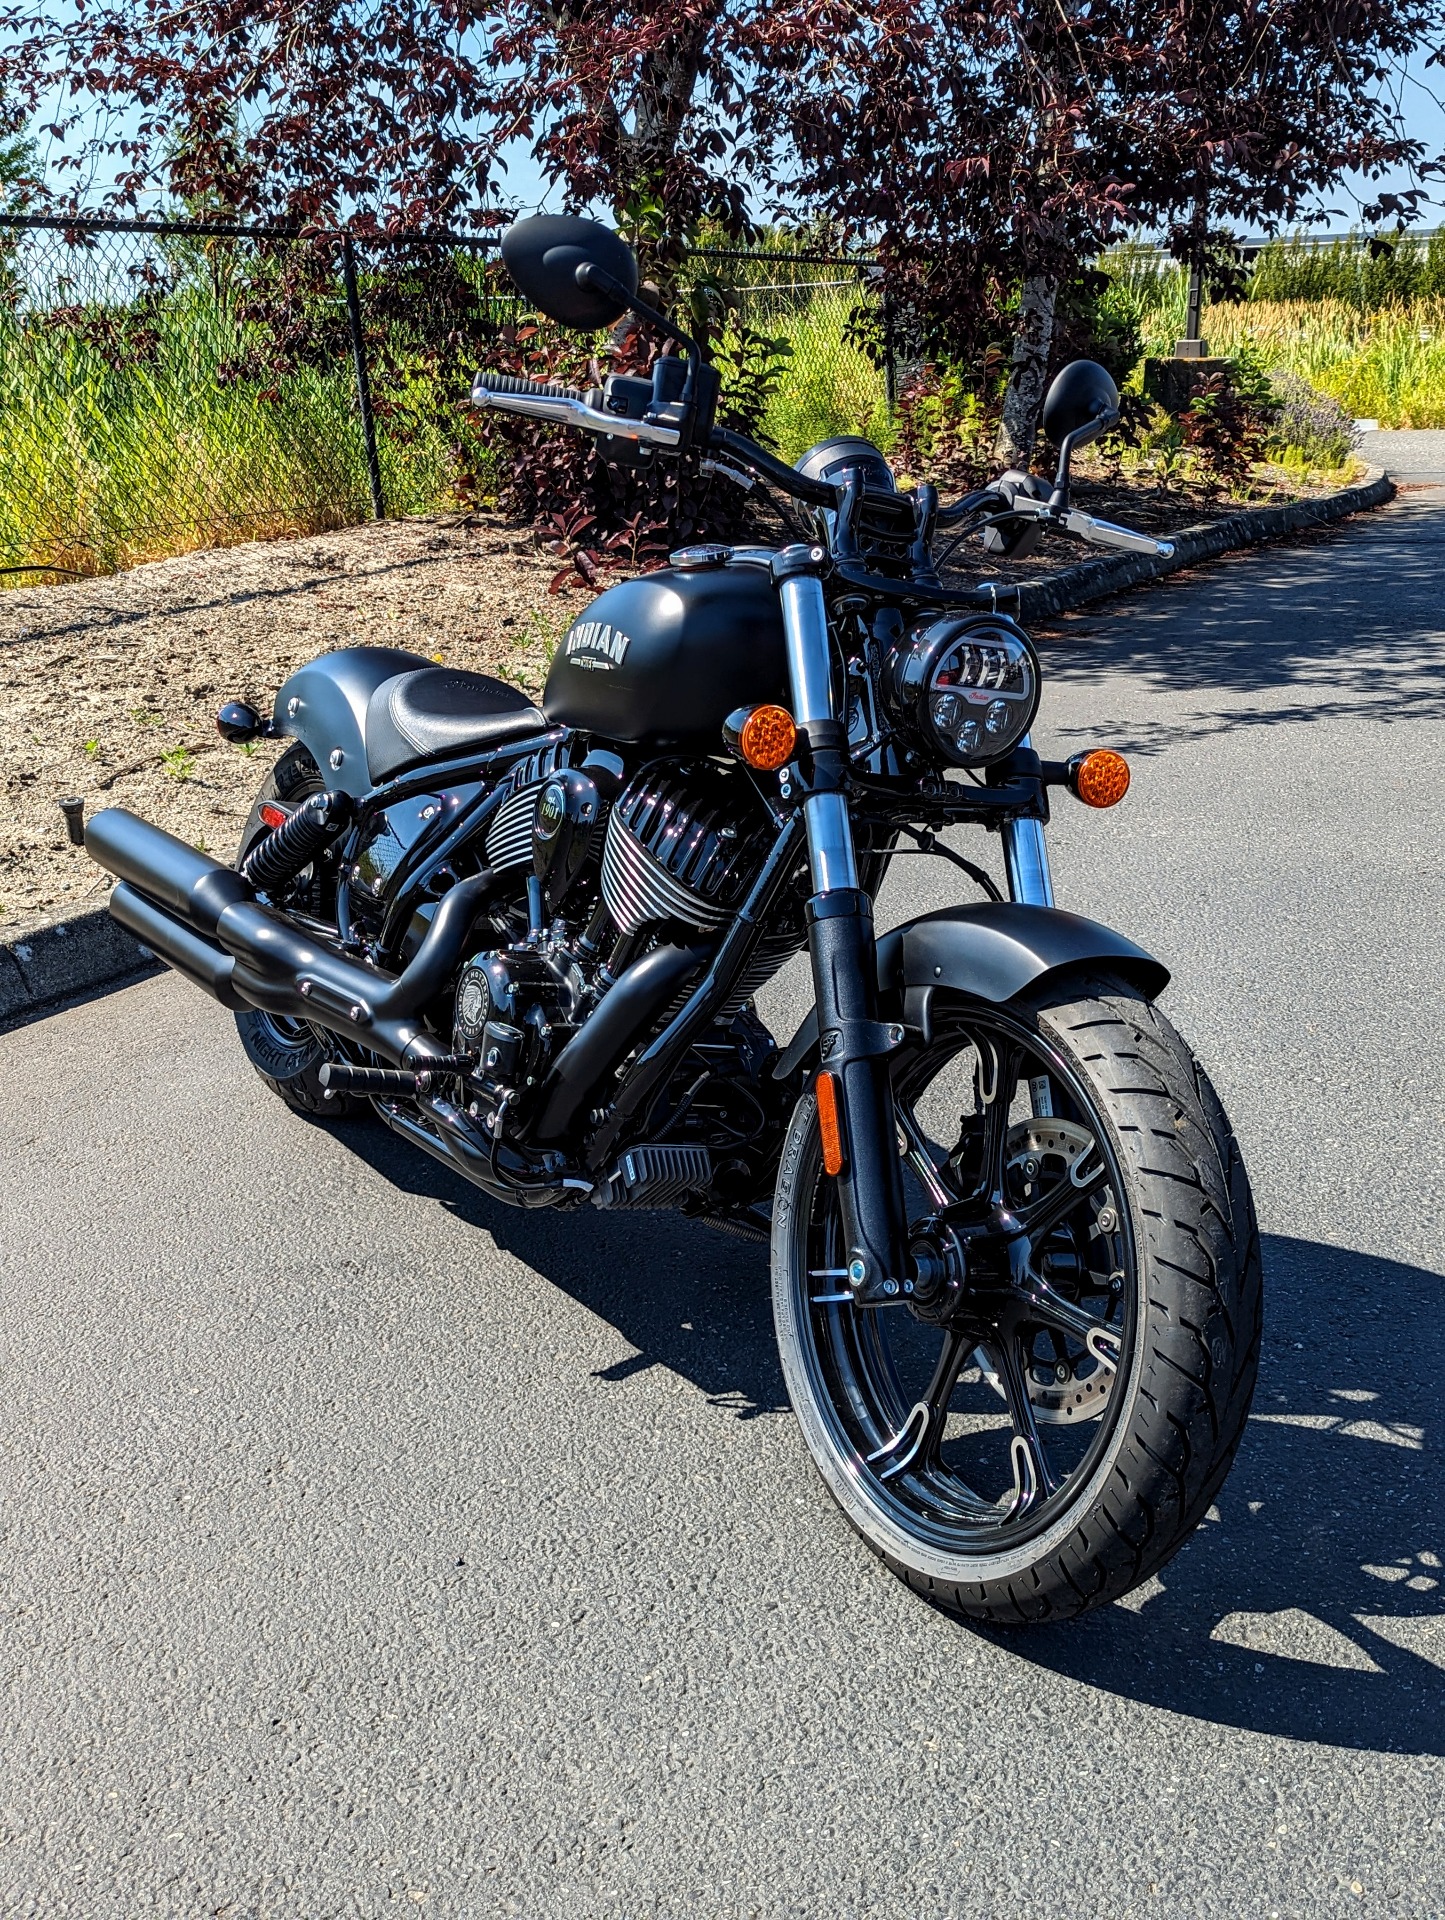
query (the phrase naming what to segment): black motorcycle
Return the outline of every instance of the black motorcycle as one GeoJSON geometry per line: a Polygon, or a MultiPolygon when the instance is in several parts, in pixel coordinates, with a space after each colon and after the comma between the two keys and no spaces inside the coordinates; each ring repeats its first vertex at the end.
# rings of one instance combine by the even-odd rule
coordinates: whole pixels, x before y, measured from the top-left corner
{"type": "Polygon", "coordinates": [[[692,452],[789,498],[807,537],[779,548],[699,545],[597,597],[560,643],[539,710],[503,682],[383,648],[345,648],[305,666],[281,688],[271,721],[235,702],[218,717],[228,739],[291,738],[255,804],[234,870],[117,808],[90,820],[87,849],[116,878],[109,910],[159,956],[234,1012],[248,1057],[286,1103],[316,1116],[368,1111],[498,1200],[529,1207],[674,1208],[721,1229],[770,1242],[776,1326],[789,1393],[815,1464],[853,1527],[900,1575],[945,1608],[999,1623],[1063,1618],[1116,1598],[1158,1570],[1207,1512],[1238,1446],[1254,1384],[1262,1319],[1259,1247],[1249,1185],[1230,1127],[1206,1075],[1155,1004],[1167,970],[1125,937],[1054,906],[1044,836],[1052,788],[1104,807],[1123,797],[1128,766],[1107,750],[1050,763],[1030,748],[1041,666],[1002,589],[941,585],[932,544],[945,525],[1007,554],[1053,530],[1151,552],[1157,543],[1070,505],[1070,454],[1117,419],[1118,394],[1103,368],[1077,361],[1050,388],[1044,427],[1062,455],[1052,483],[1016,471],[943,509],[931,485],[903,493],[879,450],[851,436],[818,445],[793,468],[714,420],[720,380],[694,342],[637,298],[637,263],[615,233],[581,219],[546,217],[515,224],[502,254],[523,295],[559,323],[592,330],[636,313],[675,343],[648,379],[615,374],[591,392],[480,373],[474,403],[578,427],[634,461],[692,452]],[[875,937],[871,903],[893,859],[919,849],[953,861],[980,896],[875,937]],[[781,1051],[753,1005],[762,984],[806,948],[815,1009],[781,1051]],[[1008,894],[937,835],[963,822],[999,835],[1008,894]]]}

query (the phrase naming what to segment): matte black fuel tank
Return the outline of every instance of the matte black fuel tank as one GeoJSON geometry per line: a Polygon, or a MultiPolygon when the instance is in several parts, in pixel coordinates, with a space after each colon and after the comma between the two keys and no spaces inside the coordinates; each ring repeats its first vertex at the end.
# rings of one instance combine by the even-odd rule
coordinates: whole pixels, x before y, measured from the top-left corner
{"type": "Polygon", "coordinates": [[[722,723],[738,706],[784,698],[786,689],[785,646],[779,599],[766,574],[754,567],[730,566],[693,571],[664,569],[609,588],[573,621],[553,660],[541,704],[549,722],[656,749],[719,749],[722,723]]]}

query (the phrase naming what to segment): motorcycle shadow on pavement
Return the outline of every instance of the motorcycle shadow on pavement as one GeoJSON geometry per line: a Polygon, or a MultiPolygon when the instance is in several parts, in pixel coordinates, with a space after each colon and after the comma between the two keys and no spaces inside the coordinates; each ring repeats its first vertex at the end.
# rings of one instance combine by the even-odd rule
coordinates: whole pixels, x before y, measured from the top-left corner
{"type": "MultiPolygon", "coordinates": [[[[1260,1382],[1245,1441],[1210,1517],[1159,1578],[1121,1603],[1066,1625],[987,1634],[1003,1650],[1052,1672],[1157,1707],[1245,1730],[1365,1750],[1445,1755],[1445,1521],[1437,1405],[1445,1363],[1441,1274],[1312,1241],[1265,1236],[1267,1330],[1260,1382]]],[[[619,1382],[658,1364],[689,1380],[711,1403],[746,1419],[788,1410],[773,1334],[764,1250],[667,1213],[523,1212],[498,1205],[394,1137],[368,1127],[348,1141],[398,1187],[433,1198],[613,1327],[637,1352],[596,1377],[619,1382]]],[[[975,1631],[940,1614],[942,1631],[975,1631]]]]}
{"type": "Polygon", "coordinates": [[[376,1125],[347,1130],[347,1145],[400,1189],[439,1201],[449,1212],[490,1237],[493,1243],[612,1326],[637,1352],[595,1376],[605,1381],[623,1381],[653,1366],[663,1366],[693,1383],[711,1403],[744,1419],[790,1411],[773,1333],[766,1247],[700,1225],[670,1211],[519,1210],[494,1201],[435,1160],[376,1125]]]}
{"type": "Polygon", "coordinates": [[[1266,1338],[1260,1382],[1245,1440],[1210,1518],[1156,1580],[1124,1602],[1071,1625],[995,1636],[1000,1645],[1060,1675],[1205,1721],[1346,1748],[1445,1755],[1445,1523],[1438,1410],[1445,1352],[1440,1316],[1445,1276],[1310,1240],[1265,1236],[1266,1338]]]}

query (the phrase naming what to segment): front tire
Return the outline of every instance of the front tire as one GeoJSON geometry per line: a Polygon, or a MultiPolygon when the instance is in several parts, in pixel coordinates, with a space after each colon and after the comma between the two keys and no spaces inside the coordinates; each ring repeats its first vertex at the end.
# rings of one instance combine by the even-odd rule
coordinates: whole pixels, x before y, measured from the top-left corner
{"type": "Polygon", "coordinates": [[[901,1049],[893,1065],[914,1248],[947,1248],[949,1285],[925,1301],[858,1310],[845,1293],[836,1195],[822,1168],[814,1099],[800,1100],[783,1151],[773,1223],[773,1304],[784,1373],[805,1440],[828,1489],[865,1542],[917,1590],[949,1610],[1000,1626],[1063,1619],[1116,1599],[1158,1571],[1199,1523],[1225,1477],[1243,1432],[1257,1371],[1263,1305],[1258,1235],[1247,1172],[1209,1080],[1165,1017],[1121,981],[1073,981],[1002,1008],[936,993],[931,1040],[901,1049]]]}

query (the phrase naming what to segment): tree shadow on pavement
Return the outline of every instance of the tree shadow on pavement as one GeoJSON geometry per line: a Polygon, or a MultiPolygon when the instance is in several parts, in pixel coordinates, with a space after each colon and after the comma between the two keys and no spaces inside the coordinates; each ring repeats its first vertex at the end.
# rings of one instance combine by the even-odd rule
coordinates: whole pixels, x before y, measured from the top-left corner
{"type": "Polygon", "coordinates": [[[1440,610],[1439,581],[1445,562],[1445,500],[1405,503],[1290,546],[1239,554],[1191,574],[1180,574],[1066,623],[1045,637],[1045,672],[1051,682],[1098,682],[1105,706],[1116,675],[1163,695],[1200,694],[1206,702],[1195,712],[1140,717],[1137,700],[1114,745],[1143,755],[1223,730],[1343,717],[1394,722],[1445,717],[1445,619],[1440,610]]]}
{"type": "Polygon", "coordinates": [[[1303,1240],[1265,1237],[1267,1349],[1247,1436],[1213,1513],[1158,1580],[1128,1600],[1071,1625],[997,1636],[1001,1645],[1046,1669],[1126,1697],[1223,1725],[1357,1749],[1445,1755],[1445,1512],[1438,1410],[1445,1365],[1445,1279],[1437,1273],[1303,1240]]]}
{"type": "MultiPolygon", "coordinates": [[[[1067,1625],[990,1635],[1004,1650],[1058,1674],[1148,1704],[1224,1725],[1358,1749],[1445,1754],[1445,1520],[1437,1407],[1445,1371],[1445,1278],[1436,1273],[1309,1241],[1266,1236],[1267,1342],[1259,1389],[1243,1446],[1212,1514],[1159,1579],[1121,1603],[1067,1625]]],[[[637,1352],[597,1377],[621,1380],[659,1364],[688,1380],[711,1402],[745,1419],[788,1410],[773,1334],[764,1251],[668,1213],[528,1212],[502,1207],[380,1127],[347,1135],[362,1157],[402,1189],[432,1197],[615,1328],[637,1352]]],[[[819,1525],[843,1525],[819,1503],[819,1525]]]]}

